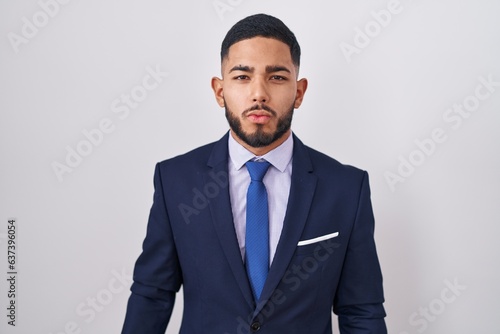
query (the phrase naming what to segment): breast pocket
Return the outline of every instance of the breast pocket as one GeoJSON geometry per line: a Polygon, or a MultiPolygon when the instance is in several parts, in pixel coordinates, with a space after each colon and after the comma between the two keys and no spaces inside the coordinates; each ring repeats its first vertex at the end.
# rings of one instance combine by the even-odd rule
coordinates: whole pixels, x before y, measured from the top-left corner
{"type": "Polygon", "coordinates": [[[317,255],[322,257],[326,254],[332,254],[336,248],[340,247],[341,243],[341,238],[338,232],[333,233],[317,237],[310,239],[302,240],[298,242],[296,250],[296,255],[317,255]]]}

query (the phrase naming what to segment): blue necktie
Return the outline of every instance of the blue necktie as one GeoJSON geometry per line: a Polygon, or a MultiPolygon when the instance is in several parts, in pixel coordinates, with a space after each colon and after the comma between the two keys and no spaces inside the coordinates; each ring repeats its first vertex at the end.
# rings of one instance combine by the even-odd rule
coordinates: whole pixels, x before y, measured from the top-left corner
{"type": "Polygon", "coordinates": [[[247,272],[255,299],[259,300],[269,269],[269,234],[268,199],[265,186],[262,181],[270,165],[267,161],[259,162],[250,161],[245,164],[250,175],[251,179],[247,194],[246,225],[245,248],[247,272]]]}

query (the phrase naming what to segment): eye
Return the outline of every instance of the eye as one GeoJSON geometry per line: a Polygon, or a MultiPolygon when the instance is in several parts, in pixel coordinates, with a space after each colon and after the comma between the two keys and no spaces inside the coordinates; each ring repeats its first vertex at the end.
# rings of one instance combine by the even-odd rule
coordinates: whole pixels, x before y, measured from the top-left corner
{"type": "Polygon", "coordinates": [[[233,78],[236,80],[246,80],[250,78],[246,75],[239,75],[233,78]]]}
{"type": "Polygon", "coordinates": [[[271,78],[272,80],[283,81],[284,81],[288,79],[284,77],[279,75],[273,75],[271,78]]]}

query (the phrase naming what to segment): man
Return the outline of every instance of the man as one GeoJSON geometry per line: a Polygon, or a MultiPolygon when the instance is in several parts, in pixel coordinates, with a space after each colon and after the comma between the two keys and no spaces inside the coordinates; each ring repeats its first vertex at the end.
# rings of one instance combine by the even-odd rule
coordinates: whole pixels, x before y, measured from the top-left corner
{"type": "Polygon", "coordinates": [[[181,333],[264,333],[281,334],[300,333],[323,334],[332,333],[331,310],[338,314],[340,333],[386,333],[382,278],[373,237],[374,224],[367,173],[339,162],[304,145],[290,130],[293,110],[300,107],[307,88],[307,79],[298,80],[300,61],[300,48],[293,33],[279,19],[263,14],[246,17],[233,26],[224,39],[221,50],[222,78],[212,78],[212,87],[219,105],[224,108],[231,129],[221,140],[160,163],[156,167],[154,182],[155,193],[142,253],[136,263],[123,333],[151,334],[164,333],[172,311],[176,293],[183,284],[184,306],[181,333]]]}

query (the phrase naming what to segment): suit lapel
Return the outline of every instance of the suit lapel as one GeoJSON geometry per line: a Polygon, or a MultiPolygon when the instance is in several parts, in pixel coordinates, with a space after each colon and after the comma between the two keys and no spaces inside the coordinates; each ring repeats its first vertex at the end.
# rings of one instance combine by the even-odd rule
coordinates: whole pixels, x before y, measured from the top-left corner
{"type": "Polygon", "coordinates": [[[294,136],[294,150],[290,193],[283,228],[277,248],[260,300],[254,313],[255,316],[262,308],[269,299],[283,277],[288,267],[304,228],[315,191],[317,178],[312,172],[313,168],[308,154],[305,147],[299,139],[294,136]]]}
{"type": "Polygon", "coordinates": [[[217,175],[225,177],[227,181],[220,188],[218,195],[210,199],[209,204],[213,223],[221,246],[233,273],[234,277],[238,284],[242,293],[250,306],[253,308],[255,304],[246,272],[242,259],[235,231],[228,186],[229,177],[228,170],[228,133],[220,141],[216,142],[208,162],[209,171],[204,174],[204,185],[214,181],[212,176],[217,175]]]}

